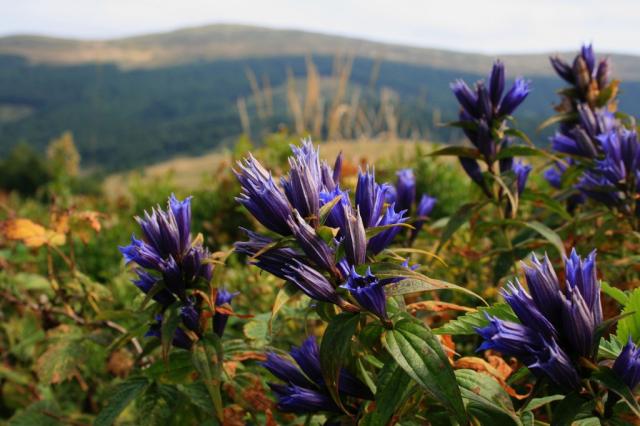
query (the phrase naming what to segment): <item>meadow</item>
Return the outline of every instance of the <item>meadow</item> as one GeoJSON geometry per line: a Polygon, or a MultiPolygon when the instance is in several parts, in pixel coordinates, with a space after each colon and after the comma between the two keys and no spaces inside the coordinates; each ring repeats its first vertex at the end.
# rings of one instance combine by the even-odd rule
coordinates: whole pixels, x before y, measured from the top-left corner
{"type": "MultiPolygon", "coordinates": [[[[441,144],[392,132],[396,118],[390,102],[370,115],[380,121],[379,135],[345,139],[342,134],[357,134],[338,117],[358,117],[358,109],[333,108],[314,133],[315,115],[305,107],[311,89],[318,98],[320,83],[308,85],[303,100],[290,85],[285,94],[294,125],[253,138],[247,132],[224,150],[195,158],[176,158],[137,172],[121,172],[102,180],[80,168],[81,155],[68,132],[50,142],[44,158],[20,148],[1,161],[0,191],[0,422],[9,425],[478,425],[640,425],[640,301],[638,257],[640,238],[640,147],[635,118],[618,109],[619,81],[612,78],[610,59],[597,57],[591,46],[583,46],[569,62],[553,57],[548,68],[557,75],[556,105],[538,126],[552,136],[548,145],[536,131],[524,133],[513,113],[526,110],[530,91],[552,87],[514,76],[500,60],[492,63],[482,81],[451,80],[449,96],[458,109],[457,119],[445,125],[464,136],[460,142],[441,144]]],[[[252,124],[238,103],[243,129],[252,124]]]]}

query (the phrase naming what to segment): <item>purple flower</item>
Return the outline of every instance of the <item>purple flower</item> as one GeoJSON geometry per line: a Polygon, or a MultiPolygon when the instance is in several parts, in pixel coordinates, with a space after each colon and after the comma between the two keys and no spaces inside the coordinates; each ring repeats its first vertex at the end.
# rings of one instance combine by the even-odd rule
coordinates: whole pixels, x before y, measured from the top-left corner
{"type": "Polygon", "coordinates": [[[412,169],[401,169],[396,173],[397,177],[397,180],[395,188],[396,192],[395,203],[398,211],[404,210],[410,212],[416,196],[416,179],[412,169]]]}
{"type": "Polygon", "coordinates": [[[336,292],[332,284],[320,273],[311,267],[299,261],[294,261],[286,266],[285,273],[285,279],[297,286],[302,291],[310,297],[315,300],[333,303],[338,305],[342,304],[343,300],[336,292]]]}
{"type": "Polygon", "coordinates": [[[234,244],[236,252],[252,257],[260,253],[252,263],[258,267],[282,279],[286,279],[286,275],[289,271],[288,264],[293,260],[297,260],[301,261],[303,258],[302,254],[291,248],[285,247],[267,247],[275,243],[272,239],[243,228],[250,240],[243,242],[237,242],[234,244]]]}
{"type": "MultiPolygon", "coordinates": [[[[136,268],[135,271],[138,276],[138,280],[132,280],[133,284],[146,294],[148,294],[154,286],[158,283],[159,279],[155,277],[145,270],[140,268],[136,268]]],[[[165,288],[160,290],[153,296],[153,300],[161,304],[165,308],[172,304],[176,300],[172,294],[165,288]]]]}
{"type": "Polygon", "coordinates": [[[355,195],[355,201],[364,225],[367,228],[375,225],[382,213],[386,194],[390,187],[386,184],[380,185],[375,181],[375,170],[365,172],[359,172],[355,195]]]}
{"type": "Polygon", "coordinates": [[[236,199],[239,203],[246,207],[253,216],[267,228],[282,235],[290,235],[291,232],[287,225],[286,221],[291,212],[291,207],[285,195],[276,185],[271,175],[253,156],[249,155],[249,157],[238,163],[240,171],[233,170],[242,188],[241,194],[236,199]]]}
{"type": "MultiPolygon", "coordinates": [[[[169,199],[167,210],[163,210],[159,207],[153,209],[151,213],[145,212],[144,219],[136,218],[142,229],[144,240],[139,240],[132,236],[130,245],[119,248],[127,263],[136,263],[142,268],[155,271],[162,275],[165,289],[182,300],[186,302],[186,290],[195,286],[199,280],[210,281],[213,266],[205,261],[209,256],[209,251],[200,244],[193,244],[191,237],[191,196],[180,202],[173,194],[169,199]]],[[[142,291],[148,292],[157,280],[153,276],[138,270],[139,280],[133,281],[142,291]]],[[[159,293],[155,300],[167,307],[166,303],[170,300],[164,290],[159,293]]]]}
{"type": "Polygon", "coordinates": [[[474,159],[466,157],[459,157],[460,164],[462,165],[463,169],[468,176],[472,179],[472,181],[482,188],[483,192],[490,197],[492,197],[486,185],[479,163],[474,159]]]}
{"type": "Polygon", "coordinates": [[[325,225],[335,228],[342,229],[346,226],[345,206],[347,210],[351,210],[351,203],[348,191],[342,191],[337,184],[334,189],[329,191],[322,191],[320,194],[320,203],[321,207],[328,203],[329,203],[339,196],[341,197],[337,203],[332,208],[326,218],[325,225]]]}
{"type": "MultiPolygon", "coordinates": [[[[225,330],[229,315],[217,312],[215,312],[212,321],[213,330],[219,337],[223,336],[225,330]]],[[[222,288],[218,288],[216,295],[215,306],[222,306],[226,304],[230,305],[233,298],[237,296],[240,292],[230,292],[222,288]]]]}
{"type": "Polygon", "coordinates": [[[521,78],[516,78],[514,84],[504,97],[500,105],[498,113],[500,115],[511,115],[526,98],[530,92],[530,86],[528,82],[521,78]]]}
{"type": "Polygon", "coordinates": [[[321,238],[316,233],[315,229],[305,222],[298,212],[294,210],[293,214],[287,222],[301,248],[310,260],[319,267],[332,274],[336,273],[335,262],[335,254],[331,247],[321,238]]]}
{"type": "Polygon", "coordinates": [[[640,383],[640,349],[632,341],[630,336],[628,341],[614,362],[612,369],[625,384],[632,390],[640,383]]]}
{"type": "Polygon", "coordinates": [[[416,213],[416,220],[413,224],[414,228],[411,232],[411,240],[414,240],[419,232],[422,228],[425,222],[426,218],[430,215],[434,208],[437,202],[437,199],[428,195],[429,194],[423,194],[417,206],[416,213]]]}
{"type": "Polygon", "coordinates": [[[350,265],[356,266],[366,262],[367,241],[365,228],[359,210],[353,213],[350,207],[342,206],[345,218],[345,226],[342,231],[343,237],[341,243],[344,247],[346,259],[350,265]]]}
{"type": "MultiPolygon", "coordinates": [[[[270,384],[269,385],[276,395],[278,402],[278,409],[284,412],[304,413],[331,412],[339,413],[341,411],[332,399],[323,379],[320,365],[319,348],[314,336],[309,336],[299,348],[293,347],[291,351],[291,357],[295,360],[295,364],[287,359],[272,352],[267,354],[267,361],[262,364],[276,377],[287,384],[270,384]]],[[[343,369],[340,373],[339,382],[339,391],[342,401],[345,402],[348,396],[365,399],[372,399],[373,395],[363,383],[347,371],[343,369]]]]}
{"type": "Polygon", "coordinates": [[[181,307],[180,312],[180,316],[185,327],[190,330],[196,333],[196,334],[200,334],[200,312],[193,300],[189,300],[185,305],[181,307]]]}
{"type": "Polygon", "coordinates": [[[502,97],[505,85],[505,70],[504,65],[499,59],[494,63],[489,79],[489,88],[491,103],[494,105],[498,105],[502,97]]]}
{"type": "Polygon", "coordinates": [[[470,116],[474,118],[479,118],[480,112],[477,106],[478,100],[476,95],[463,80],[459,79],[450,85],[451,90],[453,91],[454,95],[460,104],[463,110],[470,116]]]}
{"type": "Polygon", "coordinates": [[[517,187],[518,196],[524,191],[529,174],[532,170],[532,166],[525,163],[521,161],[514,161],[513,164],[512,169],[516,175],[517,187]]]}
{"type": "Polygon", "coordinates": [[[479,350],[494,349],[518,357],[533,371],[548,377],[558,385],[565,388],[576,388],[580,382],[576,368],[578,358],[583,357],[594,359],[597,349],[595,335],[598,327],[602,321],[602,310],[600,302],[600,285],[596,277],[595,251],[584,260],[573,250],[569,258],[565,259],[565,269],[566,285],[562,287],[546,255],[542,260],[533,257],[531,266],[524,266],[525,275],[530,294],[517,282],[508,286],[508,291],[502,291],[503,296],[522,324],[490,318],[490,324],[477,330],[484,340],[479,350]]]}
{"type": "Polygon", "coordinates": [[[379,317],[385,319],[387,318],[386,303],[386,297],[383,286],[379,280],[371,272],[370,266],[364,275],[359,275],[353,267],[352,267],[346,282],[342,287],[346,288],[355,299],[360,306],[379,317]]]}
{"type": "MultiPolygon", "coordinates": [[[[176,347],[184,349],[189,350],[193,344],[192,340],[187,334],[184,330],[179,327],[175,330],[172,341],[172,345],[176,347]]],[[[163,315],[156,315],[154,323],[150,327],[144,337],[153,337],[161,339],[162,333],[162,327],[163,315]]]]}
{"type": "Polygon", "coordinates": [[[381,252],[390,245],[395,237],[402,229],[399,225],[406,222],[408,219],[405,215],[406,211],[404,210],[396,212],[394,203],[387,207],[384,215],[382,216],[374,226],[378,227],[383,226],[391,226],[391,227],[382,231],[368,240],[367,249],[368,251],[375,255],[381,252]]]}
{"type": "Polygon", "coordinates": [[[555,340],[546,338],[538,332],[528,326],[508,321],[504,321],[488,315],[489,323],[486,327],[478,328],[477,332],[484,340],[478,351],[491,349],[509,355],[517,357],[535,374],[540,377],[547,377],[559,387],[569,390],[579,388],[580,378],[572,362],[566,353],[557,344],[555,340]]]}
{"type": "Polygon", "coordinates": [[[322,180],[322,175],[319,158],[319,152],[313,146],[311,140],[305,140],[300,148],[292,145],[293,156],[289,157],[290,171],[288,177],[281,179],[282,186],[287,197],[292,206],[304,217],[317,222],[320,200],[319,194],[323,187],[322,180]]]}

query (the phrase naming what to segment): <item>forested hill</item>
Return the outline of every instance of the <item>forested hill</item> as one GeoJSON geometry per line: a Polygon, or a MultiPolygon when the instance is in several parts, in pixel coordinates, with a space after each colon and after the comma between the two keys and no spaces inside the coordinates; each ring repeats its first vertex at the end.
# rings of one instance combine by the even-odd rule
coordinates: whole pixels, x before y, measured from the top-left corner
{"type": "MultiPolygon", "coordinates": [[[[492,58],[487,56],[396,46],[318,34],[223,25],[103,42],[90,42],[21,36],[0,38],[0,157],[22,140],[42,150],[51,138],[69,129],[73,133],[85,166],[96,166],[109,170],[129,168],[183,154],[199,154],[233,140],[242,130],[237,107],[237,98],[245,98],[252,123],[256,131],[255,102],[247,71],[256,75],[260,83],[268,80],[273,100],[273,113],[259,125],[275,129],[281,123],[292,126],[287,107],[287,70],[300,80],[307,76],[307,58],[311,57],[319,73],[323,90],[335,70],[335,55],[353,58],[348,91],[361,91],[360,102],[378,103],[381,88],[390,88],[395,95],[400,136],[419,135],[445,141],[450,139],[449,130],[437,127],[435,122],[455,118],[456,107],[448,84],[458,76],[473,81],[488,73],[492,58]]],[[[530,132],[551,113],[556,91],[562,84],[551,72],[544,55],[503,56],[510,76],[524,75],[533,81],[534,90],[517,118],[520,125],[530,132]]],[[[614,55],[614,75],[623,78],[620,109],[632,114],[640,113],[640,58],[614,55]]],[[[298,80],[298,91],[303,95],[305,82],[298,80]]],[[[545,136],[532,134],[542,144],[545,136]]]]}

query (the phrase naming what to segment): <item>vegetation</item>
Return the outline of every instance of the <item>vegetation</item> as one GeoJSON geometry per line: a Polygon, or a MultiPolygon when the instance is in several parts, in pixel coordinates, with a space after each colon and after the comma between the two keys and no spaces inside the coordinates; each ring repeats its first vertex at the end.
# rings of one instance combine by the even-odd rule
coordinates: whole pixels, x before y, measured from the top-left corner
{"type": "MultiPolygon", "coordinates": [[[[131,179],[125,196],[109,197],[96,191],[78,168],[79,156],[71,134],[62,134],[50,143],[45,160],[21,148],[13,150],[13,176],[28,176],[40,167],[46,177],[25,188],[5,184],[0,203],[0,302],[3,325],[0,329],[0,417],[10,425],[300,424],[387,425],[391,424],[610,425],[636,424],[640,418],[637,389],[640,382],[640,325],[637,256],[640,147],[634,118],[617,110],[618,82],[610,77],[608,60],[597,61],[592,48],[584,45],[571,66],[556,58],[551,62],[564,83],[556,116],[542,124],[554,132],[551,150],[534,146],[512,115],[527,108],[538,85],[519,78],[510,83],[504,64],[497,60],[484,83],[453,82],[451,98],[459,103],[458,118],[449,125],[461,129],[469,143],[448,146],[391,141],[383,153],[354,152],[347,142],[343,154],[334,155],[338,141],[316,144],[283,131],[266,136],[257,147],[242,137],[224,160],[187,193],[167,175],[152,181],[131,179]]],[[[310,126],[301,101],[303,131],[310,126]]]]}

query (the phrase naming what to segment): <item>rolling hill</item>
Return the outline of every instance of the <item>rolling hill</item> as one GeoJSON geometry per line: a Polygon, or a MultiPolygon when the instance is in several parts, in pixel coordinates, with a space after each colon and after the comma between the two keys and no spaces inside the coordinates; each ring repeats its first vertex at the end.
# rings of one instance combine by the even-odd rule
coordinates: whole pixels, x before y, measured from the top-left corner
{"type": "MultiPolygon", "coordinates": [[[[455,117],[456,105],[447,85],[458,76],[473,81],[485,76],[494,58],[483,55],[394,45],[321,34],[233,25],[214,25],[159,34],[104,41],[67,40],[35,36],[13,36],[0,38],[0,155],[5,155],[17,142],[24,141],[42,150],[51,138],[66,130],[73,132],[85,166],[111,170],[131,168],[180,155],[199,154],[232,142],[242,130],[236,103],[238,98],[246,98],[251,121],[255,123],[258,101],[246,76],[249,69],[261,82],[268,81],[273,93],[274,113],[260,124],[275,130],[281,122],[291,126],[287,105],[287,72],[299,80],[307,75],[306,59],[311,57],[325,86],[335,74],[336,56],[353,58],[347,97],[361,92],[360,100],[375,105],[381,104],[380,90],[387,87],[398,97],[396,112],[400,121],[400,137],[409,137],[415,130],[423,137],[447,141],[456,134],[435,125],[435,116],[444,121],[455,117]]],[[[556,91],[562,86],[548,65],[547,55],[502,55],[510,76],[525,75],[533,81],[534,90],[518,117],[519,125],[531,133],[537,124],[551,113],[556,91]]],[[[640,57],[611,54],[614,65],[614,75],[622,79],[621,108],[632,115],[640,112],[640,57]]],[[[537,142],[545,144],[545,135],[536,135],[537,142]]]]}

